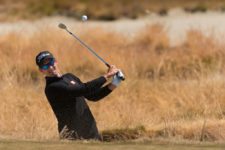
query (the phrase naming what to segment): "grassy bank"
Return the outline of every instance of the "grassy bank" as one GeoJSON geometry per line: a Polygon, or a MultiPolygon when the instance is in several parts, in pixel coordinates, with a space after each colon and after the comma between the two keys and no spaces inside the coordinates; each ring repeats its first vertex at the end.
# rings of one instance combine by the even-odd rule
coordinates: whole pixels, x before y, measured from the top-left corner
{"type": "Polygon", "coordinates": [[[111,150],[178,150],[182,148],[184,150],[203,150],[201,149],[208,150],[223,150],[225,145],[221,144],[210,143],[192,144],[178,144],[159,142],[145,142],[141,143],[131,142],[104,143],[94,142],[86,142],[88,141],[80,142],[69,142],[65,141],[61,142],[57,141],[37,142],[27,141],[0,141],[0,147],[1,149],[14,150],[20,148],[18,149],[29,150],[35,150],[39,149],[46,150],[60,150],[64,149],[73,150],[75,147],[77,150],[81,150],[85,149],[88,150],[97,149],[102,150],[106,149],[111,150]]]}
{"type": "Polygon", "coordinates": [[[65,141],[61,142],[57,141],[38,142],[30,141],[0,141],[0,149],[15,150],[19,149],[28,150],[40,150],[38,149],[47,150],[61,150],[63,149],[72,150],[75,148],[79,150],[91,150],[95,149],[104,150],[152,150],[177,150],[181,149],[186,150],[203,150],[201,149],[208,150],[223,150],[225,145],[221,144],[210,143],[190,144],[182,144],[184,143],[177,144],[161,142],[145,142],[141,143],[135,142],[120,142],[114,143],[116,142],[110,143],[89,142],[88,141],[80,142],[81,141],[75,142],[69,142],[65,141]]]}

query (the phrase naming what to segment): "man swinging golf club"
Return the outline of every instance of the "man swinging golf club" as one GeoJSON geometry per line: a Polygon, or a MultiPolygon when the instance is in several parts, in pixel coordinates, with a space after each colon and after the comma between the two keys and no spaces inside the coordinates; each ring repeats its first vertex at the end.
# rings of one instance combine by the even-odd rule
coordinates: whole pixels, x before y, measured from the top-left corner
{"type": "Polygon", "coordinates": [[[97,101],[103,98],[112,92],[120,83],[122,79],[117,75],[120,70],[113,65],[109,66],[108,72],[97,78],[91,81],[84,83],[77,77],[71,73],[61,74],[57,61],[53,54],[48,51],[41,51],[36,57],[36,63],[38,66],[40,71],[45,75],[46,81],[45,93],[49,103],[50,104],[57,119],[58,123],[58,130],[61,139],[70,139],[74,140],[79,139],[92,139],[101,140],[96,124],[95,120],[84,98],[91,101],[97,101]],[[111,83],[104,85],[109,78],[113,78],[111,83]]]}

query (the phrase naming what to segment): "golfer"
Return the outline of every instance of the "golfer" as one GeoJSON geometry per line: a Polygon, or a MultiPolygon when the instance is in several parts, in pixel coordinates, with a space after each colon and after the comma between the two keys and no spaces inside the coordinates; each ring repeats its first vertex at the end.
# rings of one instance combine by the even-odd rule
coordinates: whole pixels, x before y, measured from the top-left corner
{"type": "Polygon", "coordinates": [[[45,93],[49,103],[50,104],[58,122],[58,131],[61,139],[69,139],[73,140],[80,139],[92,139],[101,140],[101,137],[98,131],[95,120],[85,100],[85,99],[92,101],[97,101],[103,98],[108,95],[119,85],[121,81],[116,75],[119,70],[115,66],[111,65],[107,73],[91,81],[84,83],[77,77],[71,73],[61,74],[58,66],[57,61],[53,55],[48,51],[41,51],[36,57],[36,63],[38,66],[40,71],[45,75],[46,81],[45,93]],[[106,82],[111,77],[113,78],[111,83],[103,86],[106,82]]]}

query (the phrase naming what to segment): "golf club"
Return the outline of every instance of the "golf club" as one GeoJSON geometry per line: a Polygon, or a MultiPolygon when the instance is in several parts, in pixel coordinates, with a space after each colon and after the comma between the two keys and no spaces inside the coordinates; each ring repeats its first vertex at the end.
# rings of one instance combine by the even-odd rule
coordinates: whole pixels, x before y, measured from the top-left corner
{"type": "MultiPolygon", "coordinates": [[[[77,40],[78,40],[80,44],[86,48],[93,54],[101,61],[109,68],[110,67],[109,63],[108,63],[102,58],[90,47],[86,44],[79,38],[74,34],[68,30],[65,24],[61,23],[57,26],[60,28],[65,30],[77,40]]],[[[117,75],[121,80],[125,80],[124,74],[120,71],[117,73],[117,75]]]]}

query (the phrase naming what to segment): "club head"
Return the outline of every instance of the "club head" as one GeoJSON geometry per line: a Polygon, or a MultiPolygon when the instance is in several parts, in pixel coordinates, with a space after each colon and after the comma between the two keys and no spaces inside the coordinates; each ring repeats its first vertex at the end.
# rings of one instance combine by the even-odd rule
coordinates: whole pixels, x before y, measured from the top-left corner
{"type": "Polygon", "coordinates": [[[62,24],[64,23],[59,23],[58,27],[62,29],[67,29],[66,25],[62,24]]]}

